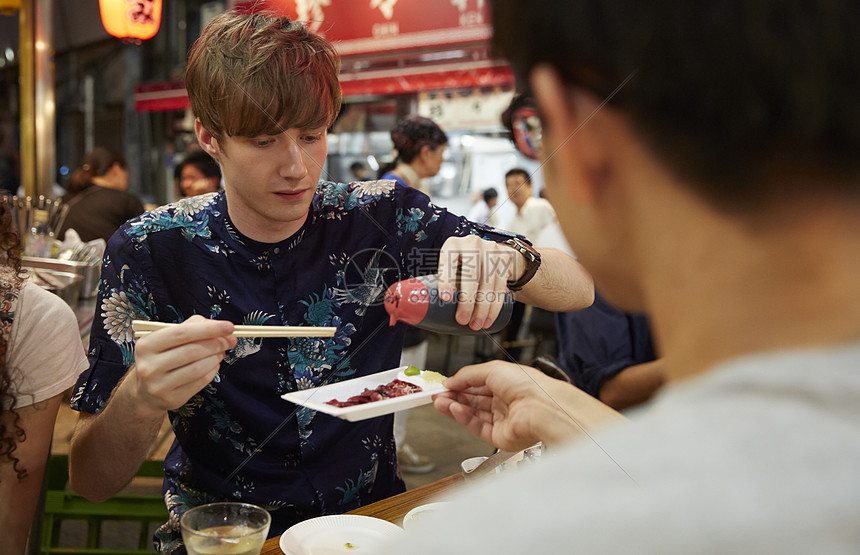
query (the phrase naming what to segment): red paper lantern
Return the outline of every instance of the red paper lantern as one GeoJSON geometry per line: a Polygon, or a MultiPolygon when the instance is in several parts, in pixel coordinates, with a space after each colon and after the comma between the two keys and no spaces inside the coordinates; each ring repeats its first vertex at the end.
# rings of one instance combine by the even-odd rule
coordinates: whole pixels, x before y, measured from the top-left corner
{"type": "Polygon", "coordinates": [[[99,0],[100,12],[103,25],[107,32],[113,36],[127,40],[146,40],[152,38],[158,31],[160,24],[162,8],[162,0],[99,0]]]}

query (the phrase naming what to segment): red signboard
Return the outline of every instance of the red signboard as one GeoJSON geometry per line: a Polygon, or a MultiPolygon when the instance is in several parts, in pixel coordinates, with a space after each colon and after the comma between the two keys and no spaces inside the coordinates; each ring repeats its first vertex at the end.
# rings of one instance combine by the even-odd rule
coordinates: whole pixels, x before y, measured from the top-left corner
{"type": "Polygon", "coordinates": [[[135,86],[134,95],[135,111],[140,112],[153,112],[179,110],[184,110],[191,107],[183,81],[163,81],[155,83],[142,84],[135,86]]]}
{"type": "Polygon", "coordinates": [[[304,22],[314,31],[319,33],[335,44],[341,56],[349,56],[414,49],[423,49],[488,41],[491,36],[488,0],[371,0],[241,0],[233,2],[236,8],[252,11],[275,11],[304,22]]]}
{"type": "MultiPolygon", "coordinates": [[[[404,63],[378,70],[372,63],[361,68],[345,63],[340,78],[345,98],[407,94],[421,91],[472,88],[511,87],[515,81],[507,63],[484,56],[472,56],[471,51],[480,52],[491,36],[488,0],[230,0],[228,7],[250,12],[272,11],[305,22],[312,29],[332,41],[342,56],[363,61],[362,55],[397,52],[397,58],[406,50],[419,50],[423,52],[402,59],[404,63]],[[470,44],[480,46],[464,49],[468,54],[461,59],[452,59],[449,55],[470,44]],[[426,54],[429,50],[443,53],[436,63],[427,63],[426,54]]],[[[182,83],[164,82],[137,86],[134,94],[136,111],[182,110],[188,107],[188,99],[182,83]]],[[[377,61],[386,57],[377,55],[371,57],[377,61]]]]}

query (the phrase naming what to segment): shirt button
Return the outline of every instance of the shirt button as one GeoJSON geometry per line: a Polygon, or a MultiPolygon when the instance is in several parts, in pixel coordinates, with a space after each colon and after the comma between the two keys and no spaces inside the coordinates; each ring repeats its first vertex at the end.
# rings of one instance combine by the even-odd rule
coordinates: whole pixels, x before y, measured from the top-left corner
{"type": "Polygon", "coordinates": [[[280,253],[280,249],[279,247],[275,247],[273,250],[274,254],[278,254],[280,253]]]}

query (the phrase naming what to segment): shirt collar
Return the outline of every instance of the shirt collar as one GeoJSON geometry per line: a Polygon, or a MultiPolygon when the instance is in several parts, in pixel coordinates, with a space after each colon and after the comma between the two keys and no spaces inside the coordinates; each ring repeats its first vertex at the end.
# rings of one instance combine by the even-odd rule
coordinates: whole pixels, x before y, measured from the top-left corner
{"type": "Polygon", "coordinates": [[[220,220],[219,228],[225,241],[232,248],[238,252],[245,251],[255,256],[263,254],[275,248],[286,249],[294,246],[316,220],[315,203],[311,202],[308,215],[301,228],[288,238],[276,243],[268,243],[257,241],[241,233],[232,221],[230,217],[225,193],[222,191],[218,193],[217,206],[223,216],[220,220]]]}

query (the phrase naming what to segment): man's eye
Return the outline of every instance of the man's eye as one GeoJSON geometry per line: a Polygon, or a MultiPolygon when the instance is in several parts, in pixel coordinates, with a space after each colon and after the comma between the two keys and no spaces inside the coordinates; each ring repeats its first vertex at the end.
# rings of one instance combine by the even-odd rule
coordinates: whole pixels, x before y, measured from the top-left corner
{"type": "Polygon", "coordinates": [[[274,139],[259,139],[255,141],[256,146],[263,147],[271,145],[274,141],[274,139]]]}
{"type": "Polygon", "coordinates": [[[322,134],[310,134],[308,135],[304,135],[301,139],[305,142],[309,143],[313,143],[321,140],[322,136],[322,134]]]}

